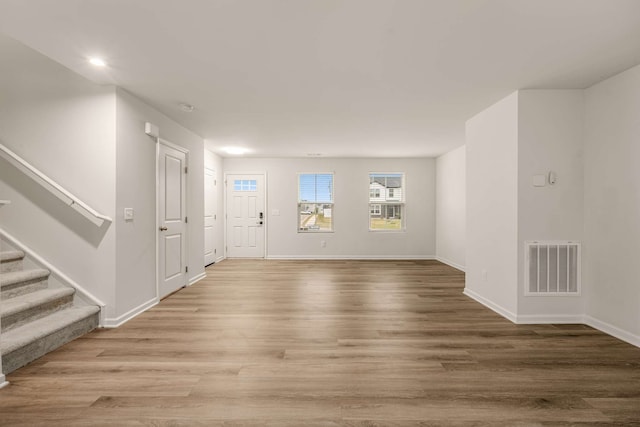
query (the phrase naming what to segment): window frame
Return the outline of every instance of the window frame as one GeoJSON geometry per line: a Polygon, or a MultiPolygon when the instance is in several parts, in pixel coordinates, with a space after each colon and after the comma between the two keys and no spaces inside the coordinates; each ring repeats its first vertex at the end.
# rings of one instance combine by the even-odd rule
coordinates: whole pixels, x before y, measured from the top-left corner
{"type": "Polygon", "coordinates": [[[299,172],[297,175],[297,193],[298,191],[297,202],[296,227],[298,233],[334,233],[335,229],[334,221],[335,217],[335,172],[299,172]],[[301,195],[301,177],[305,175],[331,175],[331,202],[319,201],[317,199],[313,201],[303,201],[301,195]],[[316,215],[317,215],[319,209],[327,210],[326,206],[330,206],[331,214],[330,229],[314,228],[305,228],[301,226],[301,220],[302,212],[307,212],[309,205],[315,205],[316,215]],[[305,209],[302,208],[304,204],[305,209]]]}
{"type": "Polygon", "coordinates": [[[368,217],[368,229],[370,232],[397,233],[406,231],[406,172],[369,172],[368,177],[369,184],[368,217]],[[372,216],[374,215],[379,218],[383,218],[386,214],[388,206],[394,206],[393,211],[395,215],[396,210],[395,206],[399,206],[400,210],[400,227],[391,229],[377,228],[372,228],[372,216]],[[400,187],[391,189],[385,186],[384,191],[380,191],[380,196],[375,199],[383,198],[385,200],[372,200],[373,189],[371,188],[372,184],[372,179],[377,176],[399,176],[400,180],[400,187]],[[373,213],[372,211],[375,205],[379,206],[373,213]],[[400,189],[400,195],[398,196],[396,189],[400,189]],[[394,190],[391,194],[389,190],[394,190]]]}

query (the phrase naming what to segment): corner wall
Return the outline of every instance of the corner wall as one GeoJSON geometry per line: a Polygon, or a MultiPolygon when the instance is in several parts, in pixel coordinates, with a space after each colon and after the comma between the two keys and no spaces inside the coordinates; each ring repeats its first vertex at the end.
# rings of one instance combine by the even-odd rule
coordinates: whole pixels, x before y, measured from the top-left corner
{"type": "Polygon", "coordinates": [[[116,259],[117,263],[116,284],[116,300],[117,312],[111,322],[117,325],[157,301],[156,288],[156,141],[144,133],[144,125],[147,121],[159,126],[161,138],[189,150],[189,166],[190,172],[187,176],[187,198],[189,221],[188,250],[189,282],[196,281],[204,275],[204,225],[203,221],[204,203],[204,186],[202,176],[204,168],[204,140],[197,135],[181,126],[124,90],[117,88],[117,190],[115,222],[117,227],[116,259]],[[134,221],[124,221],[124,207],[134,208],[135,216],[134,221]]]}
{"type": "Polygon", "coordinates": [[[436,198],[435,202],[436,212],[436,249],[437,259],[447,264],[464,271],[466,263],[466,147],[462,146],[441,156],[436,159],[436,198]]]}
{"type": "Polygon", "coordinates": [[[589,323],[613,335],[640,346],[640,286],[638,276],[637,258],[640,253],[640,166],[640,65],[595,85],[585,91],[585,196],[584,200],[585,228],[584,275],[588,294],[586,311],[589,323]]]}
{"type": "Polygon", "coordinates": [[[518,255],[518,170],[518,93],[516,92],[493,105],[466,122],[466,160],[467,164],[466,185],[466,223],[467,237],[465,294],[475,299],[511,320],[515,321],[517,312],[518,255]]]}
{"type": "Polygon", "coordinates": [[[562,240],[583,242],[583,196],[584,192],[583,177],[583,136],[584,127],[583,90],[519,90],[518,121],[518,279],[518,323],[581,322],[585,303],[584,291],[581,296],[524,296],[525,256],[524,241],[562,240]],[[558,178],[553,186],[548,183],[543,187],[533,187],[533,175],[547,175],[551,170],[558,178]]]}

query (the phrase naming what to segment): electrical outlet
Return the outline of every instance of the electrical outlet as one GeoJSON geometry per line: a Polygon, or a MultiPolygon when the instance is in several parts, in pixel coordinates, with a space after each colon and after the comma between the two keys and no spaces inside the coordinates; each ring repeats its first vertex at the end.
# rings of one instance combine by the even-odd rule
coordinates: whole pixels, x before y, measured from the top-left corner
{"type": "Polygon", "coordinates": [[[134,209],[132,208],[124,208],[124,220],[127,221],[132,221],[134,218],[134,209]]]}

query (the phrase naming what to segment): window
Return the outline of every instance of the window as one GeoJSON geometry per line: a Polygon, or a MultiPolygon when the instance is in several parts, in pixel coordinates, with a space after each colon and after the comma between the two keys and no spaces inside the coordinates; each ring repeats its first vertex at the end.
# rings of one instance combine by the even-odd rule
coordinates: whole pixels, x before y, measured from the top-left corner
{"type": "Polygon", "coordinates": [[[333,212],[334,208],[333,191],[333,173],[320,173],[316,174],[298,174],[298,232],[329,232],[333,231],[333,212]]]}
{"type": "Polygon", "coordinates": [[[253,192],[257,191],[257,181],[255,180],[234,180],[234,191],[253,191],[253,192]]]}
{"type": "Polygon", "coordinates": [[[371,173],[369,176],[369,189],[370,193],[369,208],[369,229],[372,231],[399,231],[404,230],[404,173],[371,173]]]}

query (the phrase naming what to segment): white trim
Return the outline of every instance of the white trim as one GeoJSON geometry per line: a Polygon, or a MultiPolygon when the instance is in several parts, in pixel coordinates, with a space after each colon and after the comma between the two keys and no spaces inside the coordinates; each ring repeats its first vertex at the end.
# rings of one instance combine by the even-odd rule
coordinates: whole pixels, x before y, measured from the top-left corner
{"type": "Polygon", "coordinates": [[[265,259],[282,260],[395,260],[399,261],[406,260],[436,260],[435,256],[429,255],[353,255],[270,255],[265,259]]]}
{"type": "Polygon", "coordinates": [[[496,304],[473,291],[466,287],[464,288],[463,294],[471,298],[495,312],[506,318],[514,323],[517,323],[517,316],[513,313],[497,304],[496,304]]]}
{"type": "Polygon", "coordinates": [[[132,309],[127,312],[116,318],[109,318],[105,319],[103,326],[105,328],[114,328],[118,327],[147,310],[158,304],[159,302],[158,298],[154,297],[154,298],[132,309]]]}
{"type": "Polygon", "coordinates": [[[190,286],[205,278],[207,276],[205,272],[202,272],[202,273],[190,279],[189,278],[188,286],[190,286]]]}
{"type": "Polygon", "coordinates": [[[518,315],[515,323],[520,324],[584,324],[584,317],[581,315],[564,315],[561,314],[557,315],[518,315]]]}
{"type": "Polygon", "coordinates": [[[25,254],[50,271],[52,275],[53,275],[67,285],[75,289],[82,299],[86,299],[87,301],[100,307],[99,326],[103,326],[105,321],[105,309],[106,304],[92,294],[80,285],[63,273],[50,263],[40,256],[36,254],[33,250],[13,236],[4,230],[0,228],[0,236],[10,241],[14,245],[18,247],[25,252],[25,254]]]}
{"type": "Polygon", "coordinates": [[[6,381],[6,378],[4,374],[0,374],[0,389],[1,389],[9,385],[9,383],[10,382],[6,381]]]}
{"type": "Polygon", "coordinates": [[[462,271],[462,272],[466,272],[466,267],[462,265],[456,263],[445,258],[436,255],[435,259],[447,265],[462,271]]]}
{"type": "Polygon", "coordinates": [[[216,257],[215,263],[221,262],[222,261],[226,258],[224,257],[226,256],[223,255],[219,256],[217,259],[216,257]]]}
{"type": "Polygon", "coordinates": [[[27,176],[35,181],[69,206],[81,214],[95,225],[101,227],[105,221],[111,223],[114,221],[109,217],[99,213],[50,178],[4,145],[0,143],[0,157],[2,157],[27,176]]]}
{"type": "Polygon", "coordinates": [[[595,318],[591,316],[585,315],[583,318],[583,323],[598,330],[640,348],[640,336],[629,332],[601,320],[595,318]]]}

